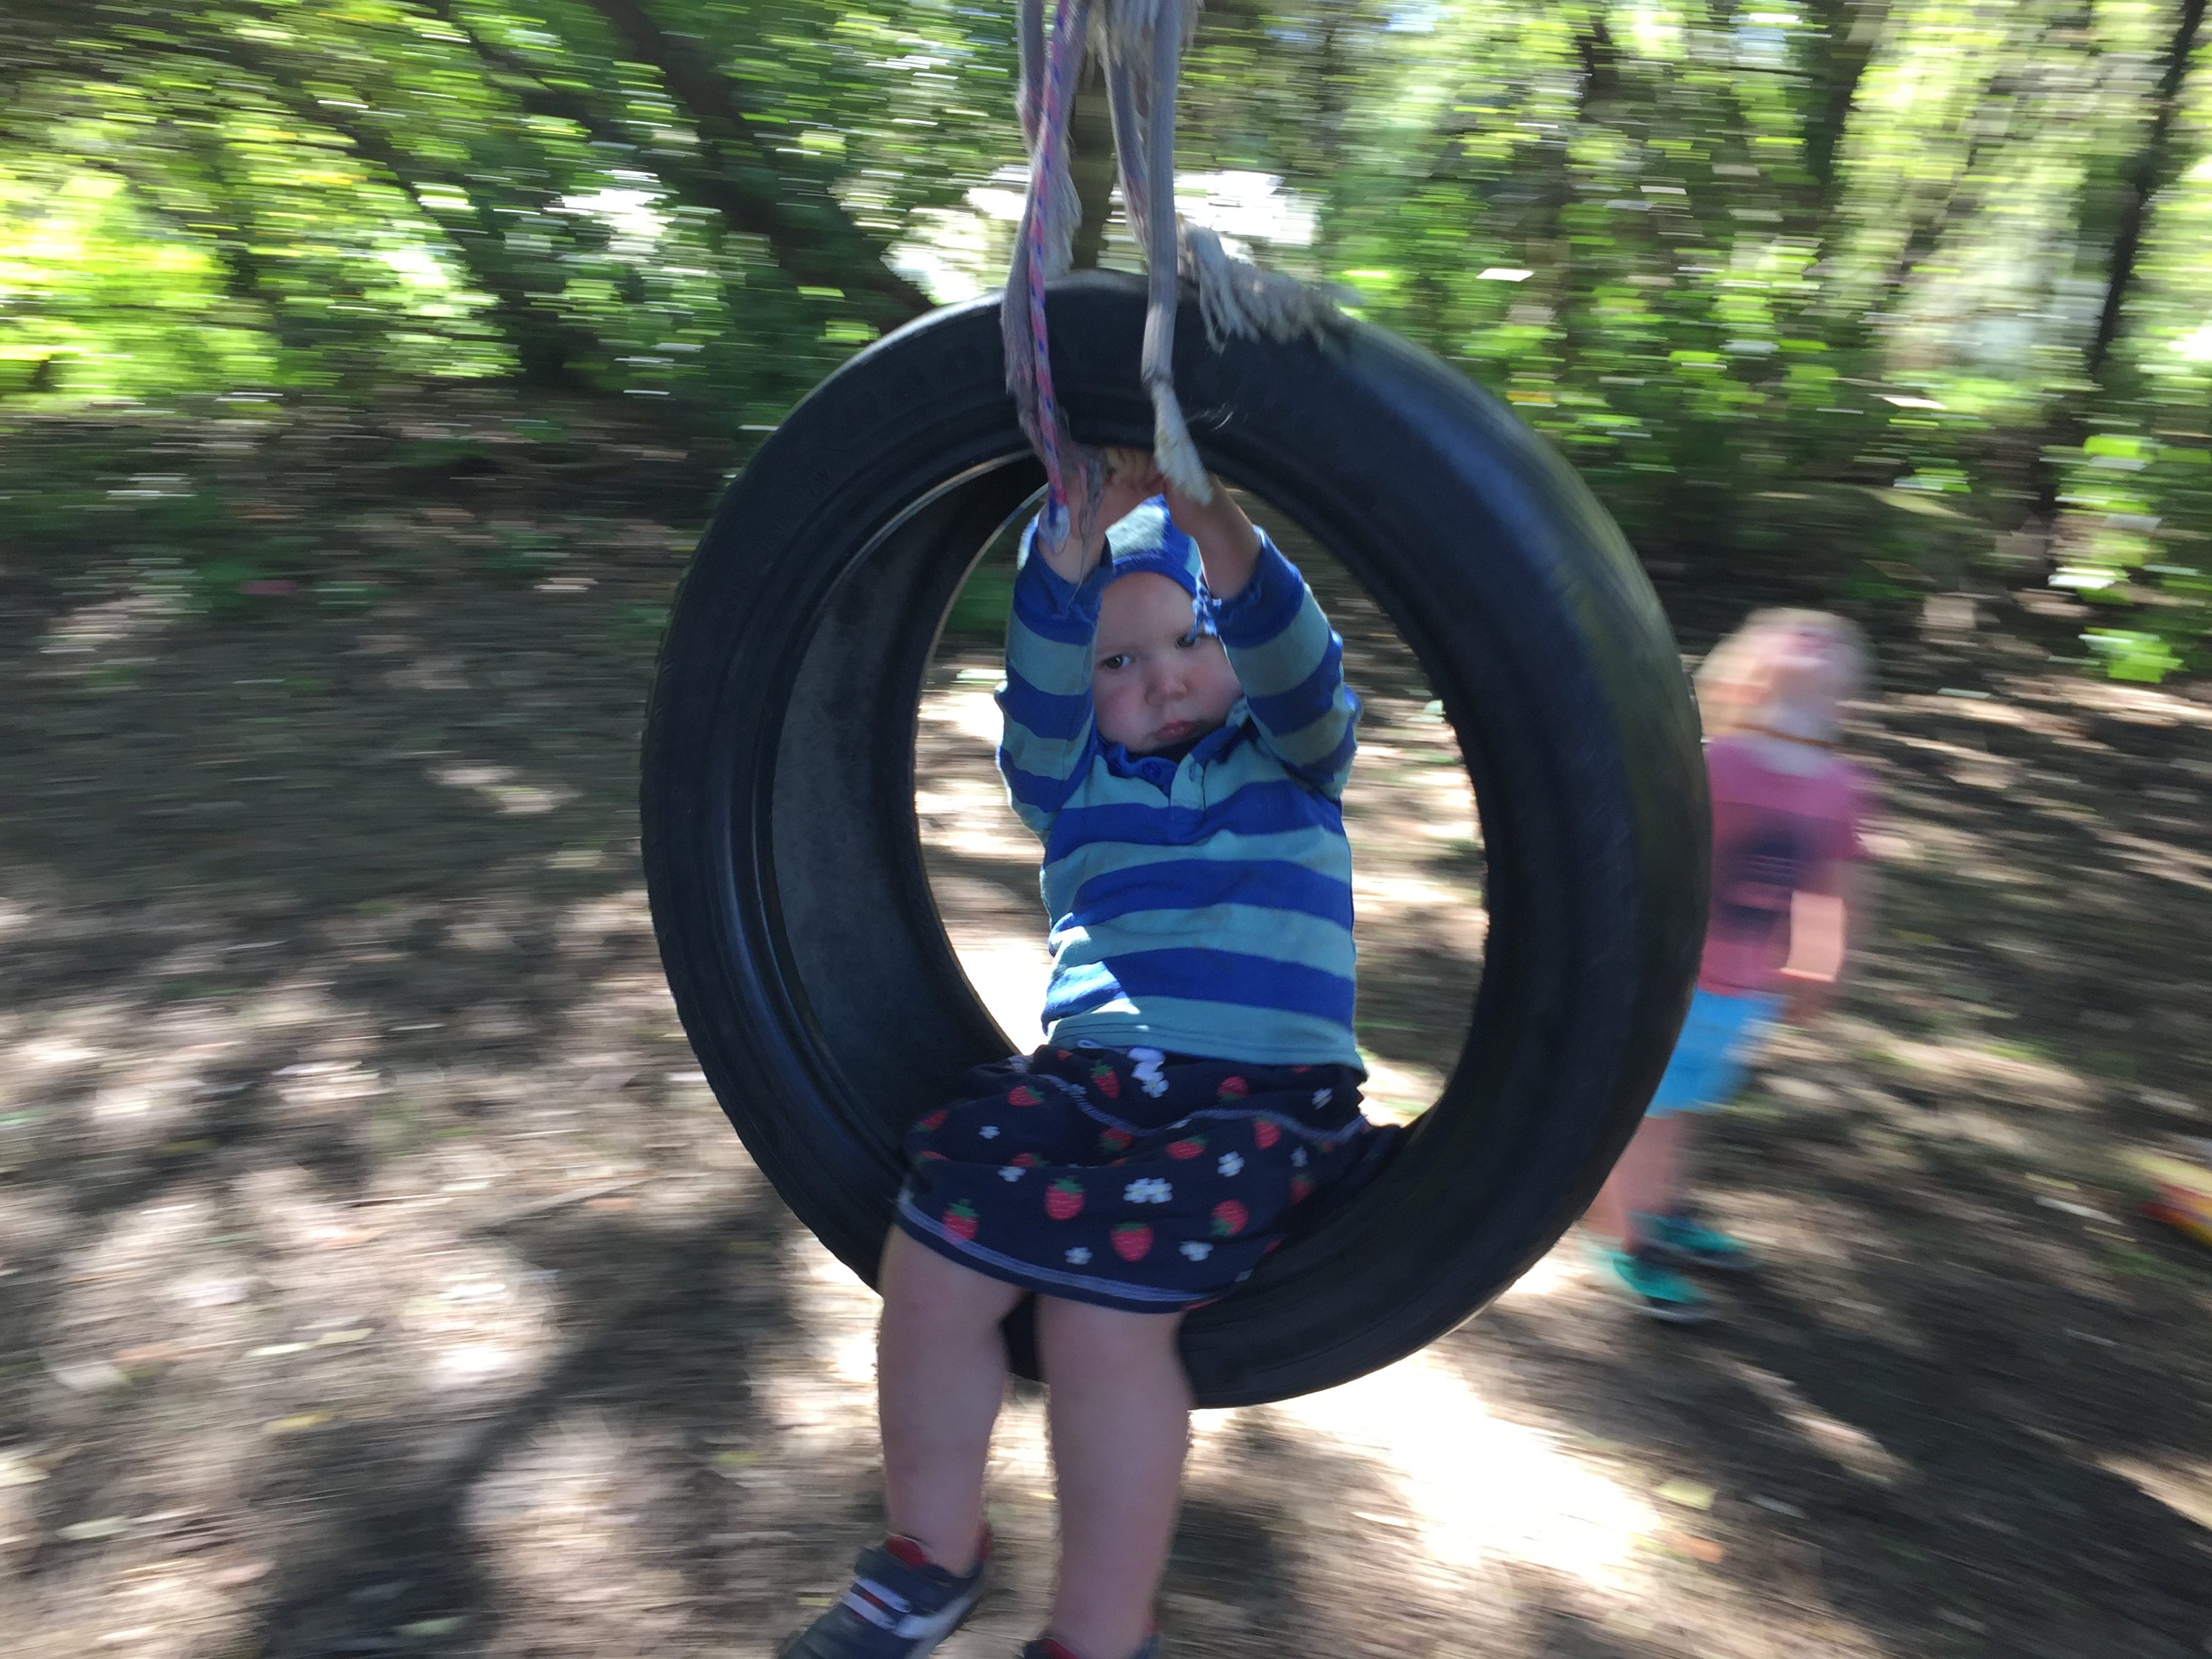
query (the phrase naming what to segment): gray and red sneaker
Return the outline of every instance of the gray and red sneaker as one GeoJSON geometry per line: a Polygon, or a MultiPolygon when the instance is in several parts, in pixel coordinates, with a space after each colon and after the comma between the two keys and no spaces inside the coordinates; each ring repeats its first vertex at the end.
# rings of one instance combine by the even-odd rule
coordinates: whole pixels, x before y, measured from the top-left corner
{"type": "Polygon", "coordinates": [[[991,1548],[988,1533],[975,1567],[966,1576],[956,1576],[934,1565],[915,1540],[896,1534],[862,1551],[855,1559],[854,1580],[838,1603],[777,1649],[777,1659],[924,1659],[970,1614],[982,1594],[991,1548]]]}

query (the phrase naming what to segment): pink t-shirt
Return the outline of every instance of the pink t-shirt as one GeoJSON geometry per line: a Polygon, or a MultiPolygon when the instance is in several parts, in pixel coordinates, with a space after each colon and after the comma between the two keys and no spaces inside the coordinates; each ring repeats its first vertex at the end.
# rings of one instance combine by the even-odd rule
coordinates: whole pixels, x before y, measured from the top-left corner
{"type": "Polygon", "coordinates": [[[1837,757],[1820,755],[1804,772],[1781,769],[1761,759],[1762,741],[1755,738],[1731,737],[1711,740],[1705,749],[1713,813],[1712,883],[1708,930],[1698,981],[1704,990],[1730,995],[1774,991],[1789,954],[1791,898],[1800,890],[1833,891],[1838,865],[1864,855],[1859,833],[1866,790],[1857,769],[1837,757]]]}

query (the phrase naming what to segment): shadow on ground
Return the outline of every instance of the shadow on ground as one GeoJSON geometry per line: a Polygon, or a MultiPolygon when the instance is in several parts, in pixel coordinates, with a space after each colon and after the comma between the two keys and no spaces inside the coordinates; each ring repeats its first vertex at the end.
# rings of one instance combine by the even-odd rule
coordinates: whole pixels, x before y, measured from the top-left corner
{"type": "MultiPolygon", "coordinates": [[[[653,628],[672,584],[674,532],[641,518],[603,545],[568,545],[553,579],[434,574],[349,610],[301,595],[210,620],[137,568],[90,559],[0,588],[1,739],[12,762],[0,833],[0,1610],[27,1656],[759,1652],[830,1597],[875,1515],[867,1295],[799,1231],[736,1147],[675,1027],[635,873],[634,761],[653,628]]],[[[2053,678],[1995,644],[1908,654],[1855,741],[1880,775],[1878,919],[1861,981],[1836,1017],[1784,1039],[1707,1150],[1713,1207],[1765,1255],[1719,1331],[1694,1336],[1632,1325],[1567,1250],[1429,1354],[1329,1395],[1202,1419],[1162,1618],[1179,1654],[1602,1656],[2197,1654],[2212,1629],[2212,1410],[2203,1346],[2212,1273],[2133,1217],[2124,1152],[2204,1129],[2212,750],[2204,703],[2053,678]]],[[[1409,1087],[1449,1065],[1480,960],[1480,859],[1443,729],[1373,623],[1339,599],[1372,707],[1361,894],[1370,1047],[1409,1087]]],[[[961,659],[947,658],[925,727],[921,804],[941,899],[964,950],[1035,950],[1034,852],[981,807],[961,659]]],[[[1010,1654],[1039,1616],[1052,1538],[1040,1411],[1017,1389],[993,1481],[1006,1576],[945,1659],[1010,1654]]],[[[497,526],[450,503],[408,519],[426,550],[497,526]]]]}

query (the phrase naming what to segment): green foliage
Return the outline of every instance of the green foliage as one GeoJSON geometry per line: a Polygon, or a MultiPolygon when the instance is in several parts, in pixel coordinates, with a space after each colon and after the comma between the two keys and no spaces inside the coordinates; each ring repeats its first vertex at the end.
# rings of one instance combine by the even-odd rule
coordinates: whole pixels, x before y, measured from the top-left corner
{"type": "Polygon", "coordinates": [[[1013,580],[1006,561],[994,560],[980,563],[971,573],[957,596],[943,625],[947,636],[969,641],[994,642],[1004,639],[1012,604],[1013,580]]]}
{"type": "MultiPolygon", "coordinates": [[[[2183,0],[1820,0],[1755,11],[1712,0],[1214,0],[1185,73],[1185,203],[1285,269],[1341,285],[1358,308],[1459,363],[1559,443],[1649,557],[1722,568],[1758,560],[1870,608],[1958,584],[2021,526],[2051,578],[2094,608],[2090,654],[2114,675],[2150,678],[2212,665],[2212,81],[2183,0]],[[1234,198],[1232,173],[1272,178],[1262,213],[1234,198]]],[[[538,397],[615,399],[734,452],[851,351],[927,306],[994,283],[1020,188],[1006,0],[216,0],[78,7],[19,0],[0,41],[0,406],[27,413],[221,392],[371,398],[422,384],[520,380],[538,397]]],[[[10,489],[19,538],[64,520],[137,545],[221,538],[164,519],[224,507],[10,489]]],[[[429,489],[507,459],[478,437],[398,445],[383,463],[429,489]]],[[[520,580],[546,562],[518,541],[485,556],[520,580]]],[[[963,599],[952,626],[993,626],[981,592],[963,599]]],[[[565,436],[549,416],[522,439],[550,453],[565,436]]]]}

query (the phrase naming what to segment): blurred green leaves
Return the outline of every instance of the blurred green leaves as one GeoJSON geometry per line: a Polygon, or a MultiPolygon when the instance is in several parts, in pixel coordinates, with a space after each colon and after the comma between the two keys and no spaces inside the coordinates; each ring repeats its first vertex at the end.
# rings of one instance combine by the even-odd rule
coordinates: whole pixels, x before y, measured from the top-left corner
{"type": "MultiPolygon", "coordinates": [[[[1186,72],[1182,163],[1191,177],[1267,174],[1295,211],[1245,235],[1272,264],[1342,285],[1359,310],[1455,361],[1560,444],[1649,557],[1723,568],[1747,557],[1815,561],[1830,591],[1901,599],[1984,570],[2089,606],[2093,660],[2130,678],[2207,666],[2212,490],[2212,76],[2202,72],[2203,0],[1685,0],[1662,8],[1635,0],[1213,0],[1186,72]]],[[[77,7],[20,0],[0,27],[0,392],[19,410],[250,390],[362,397],[425,383],[501,380],[624,402],[734,450],[847,355],[941,297],[991,283],[1019,199],[1010,4],[985,0],[196,0],[77,7]]],[[[1194,182],[1187,212],[1241,212],[1194,182]]],[[[1106,258],[1133,257],[1117,226],[1106,258]]]]}

